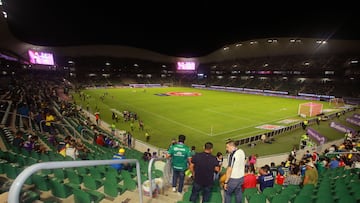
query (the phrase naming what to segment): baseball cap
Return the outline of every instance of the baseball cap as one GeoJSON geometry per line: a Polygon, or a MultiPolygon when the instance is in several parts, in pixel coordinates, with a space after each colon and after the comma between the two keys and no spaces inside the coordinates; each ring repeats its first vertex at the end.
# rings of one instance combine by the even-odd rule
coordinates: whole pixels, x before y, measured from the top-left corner
{"type": "Polygon", "coordinates": [[[312,162],[308,162],[307,164],[306,162],[306,165],[311,167],[314,168],[314,164],[312,162]]]}
{"type": "Polygon", "coordinates": [[[120,148],[118,152],[121,153],[125,153],[125,149],[124,148],[120,148]]]}

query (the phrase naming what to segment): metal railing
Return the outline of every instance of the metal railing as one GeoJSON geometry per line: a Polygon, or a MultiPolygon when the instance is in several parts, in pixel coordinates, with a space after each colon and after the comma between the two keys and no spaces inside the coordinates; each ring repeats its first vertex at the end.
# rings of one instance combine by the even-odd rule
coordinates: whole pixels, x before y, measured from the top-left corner
{"type": "MultiPolygon", "coordinates": [[[[73,132],[73,136],[76,137],[76,130],[73,126],[64,124],[62,124],[55,122],[48,122],[55,125],[65,126],[63,127],[69,127],[71,128],[73,132]]],[[[45,132],[43,130],[43,123],[47,121],[45,120],[41,120],[39,124],[40,126],[40,131],[41,133],[45,132]]]]}
{"type": "Polygon", "coordinates": [[[1,125],[5,125],[6,123],[7,118],[8,120],[7,116],[4,115],[6,114],[11,115],[16,114],[14,115],[19,116],[19,124],[20,126],[18,127],[22,128],[23,126],[24,125],[20,123],[24,122],[22,120],[22,118],[27,118],[29,123],[29,129],[33,130],[32,129],[32,127],[31,118],[28,116],[22,115],[17,113],[2,111],[0,111],[0,112],[4,113],[3,119],[1,123],[1,125]]]}
{"type": "Polygon", "coordinates": [[[343,154],[360,154],[360,152],[356,151],[357,152],[353,151],[354,152],[346,151],[343,151],[339,152],[329,152],[325,154],[325,156],[332,155],[337,155],[340,154],[338,155],[343,154]]]}
{"type": "Polygon", "coordinates": [[[162,160],[166,160],[166,158],[153,158],[149,161],[148,168],[148,178],[149,182],[150,194],[151,199],[153,195],[151,194],[153,190],[152,189],[152,166],[155,161],[162,160]]]}
{"type": "Polygon", "coordinates": [[[124,159],[120,160],[102,160],[80,161],[64,161],[48,162],[38,163],[30,166],[23,170],[16,178],[12,184],[9,191],[8,198],[8,203],[19,203],[19,198],[22,187],[26,180],[33,174],[38,171],[42,169],[49,169],[66,168],[81,167],[88,166],[105,165],[127,163],[136,163],[136,169],[138,186],[139,196],[139,202],[141,203],[143,202],[142,195],[141,181],[140,166],[139,161],[135,159],[124,159]]]}
{"type": "Polygon", "coordinates": [[[80,133],[82,138],[85,139],[84,137],[84,133],[85,131],[91,133],[92,133],[94,132],[85,128],[81,129],[81,132],[80,133]]]}

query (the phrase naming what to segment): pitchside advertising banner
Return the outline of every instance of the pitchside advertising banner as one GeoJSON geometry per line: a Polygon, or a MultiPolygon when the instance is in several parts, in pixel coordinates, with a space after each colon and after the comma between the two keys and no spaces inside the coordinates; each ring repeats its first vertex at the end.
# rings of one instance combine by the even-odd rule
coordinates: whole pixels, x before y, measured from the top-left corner
{"type": "Polygon", "coordinates": [[[346,118],[346,120],[347,122],[355,125],[360,126],[360,118],[350,117],[346,118]]]}
{"type": "Polygon", "coordinates": [[[354,134],[357,132],[355,130],[351,128],[335,122],[331,122],[330,124],[330,128],[331,127],[339,131],[340,132],[347,133],[345,132],[351,131],[353,135],[354,134]]]}
{"type": "Polygon", "coordinates": [[[317,141],[318,143],[323,144],[326,142],[326,137],[325,137],[318,132],[312,128],[309,127],[307,130],[307,133],[309,136],[310,137],[317,141]]]}
{"type": "Polygon", "coordinates": [[[353,116],[355,118],[360,119],[360,114],[355,113],[353,116]]]}

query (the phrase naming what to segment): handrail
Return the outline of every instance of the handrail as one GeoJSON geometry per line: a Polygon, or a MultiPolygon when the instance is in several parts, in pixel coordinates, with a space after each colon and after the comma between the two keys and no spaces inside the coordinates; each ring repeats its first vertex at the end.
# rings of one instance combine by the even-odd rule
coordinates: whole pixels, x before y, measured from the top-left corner
{"type": "Polygon", "coordinates": [[[5,113],[3,118],[1,122],[1,125],[5,125],[6,124],[6,120],[8,116],[8,115],[10,112],[11,107],[12,103],[12,101],[8,101],[8,105],[6,111],[4,111],[5,113]]]}
{"type": "Polygon", "coordinates": [[[37,163],[26,168],[18,175],[12,184],[9,191],[8,198],[8,203],[19,203],[19,198],[22,186],[29,177],[36,172],[42,169],[70,168],[84,166],[107,165],[113,164],[130,163],[136,163],[136,167],[138,186],[140,202],[141,203],[143,202],[142,195],[141,182],[140,165],[138,159],[123,159],[121,160],[105,160],[71,161],[63,161],[47,162],[37,163]]]}
{"type": "MultiPolygon", "coordinates": [[[[48,122],[51,123],[62,126],[70,127],[73,131],[73,136],[76,137],[76,133],[75,133],[76,131],[74,127],[70,125],[62,124],[55,122],[48,122]]],[[[46,123],[46,120],[42,120],[39,122],[40,128],[40,132],[43,133],[43,129],[42,125],[45,121],[46,123]]]]}
{"type": "Polygon", "coordinates": [[[344,152],[329,152],[325,154],[325,156],[335,154],[360,154],[360,152],[356,151],[355,152],[353,151],[354,152],[346,151],[344,152]]]}
{"type": "Polygon", "coordinates": [[[84,138],[84,131],[86,131],[92,133],[94,132],[85,128],[84,128],[80,130],[82,131],[80,133],[82,138],[84,138]]]}
{"type": "Polygon", "coordinates": [[[150,193],[150,197],[152,198],[152,174],[151,176],[152,172],[152,166],[154,161],[162,160],[166,160],[166,158],[151,158],[150,162],[149,160],[148,169],[148,173],[150,193]]]}
{"type": "MultiPolygon", "coordinates": [[[[0,111],[1,112],[5,113],[3,114],[8,114],[12,115],[14,114],[19,116],[20,117],[20,121],[18,122],[22,122],[22,117],[30,119],[29,120],[29,127],[32,131],[31,117],[29,116],[27,116],[16,113],[4,111],[0,111]]],[[[1,124],[4,125],[6,121],[5,117],[4,115],[3,119],[5,119],[5,121],[2,121],[1,124]]],[[[24,126],[19,126],[22,127],[24,126]]]]}

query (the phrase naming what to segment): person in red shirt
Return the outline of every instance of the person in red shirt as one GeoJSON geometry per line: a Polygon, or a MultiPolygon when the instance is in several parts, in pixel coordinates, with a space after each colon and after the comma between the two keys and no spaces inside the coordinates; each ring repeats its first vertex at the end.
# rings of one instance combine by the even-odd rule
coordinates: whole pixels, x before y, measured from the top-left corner
{"type": "Polygon", "coordinates": [[[96,138],[96,144],[101,145],[99,146],[104,146],[105,145],[104,136],[101,134],[99,134],[96,138]]]}
{"type": "Polygon", "coordinates": [[[281,173],[278,173],[276,177],[276,184],[281,185],[283,185],[285,178],[281,173]]]}
{"type": "Polygon", "coordinates": [[[245,189],[248,188],[256,188],[257,184],[257,177],[254,173],[256,172],[254,171],[253,171],[251,167],[247,166],[245,168],[244,181],[242,187],[242,189],[243,193],[245,189]]]}

